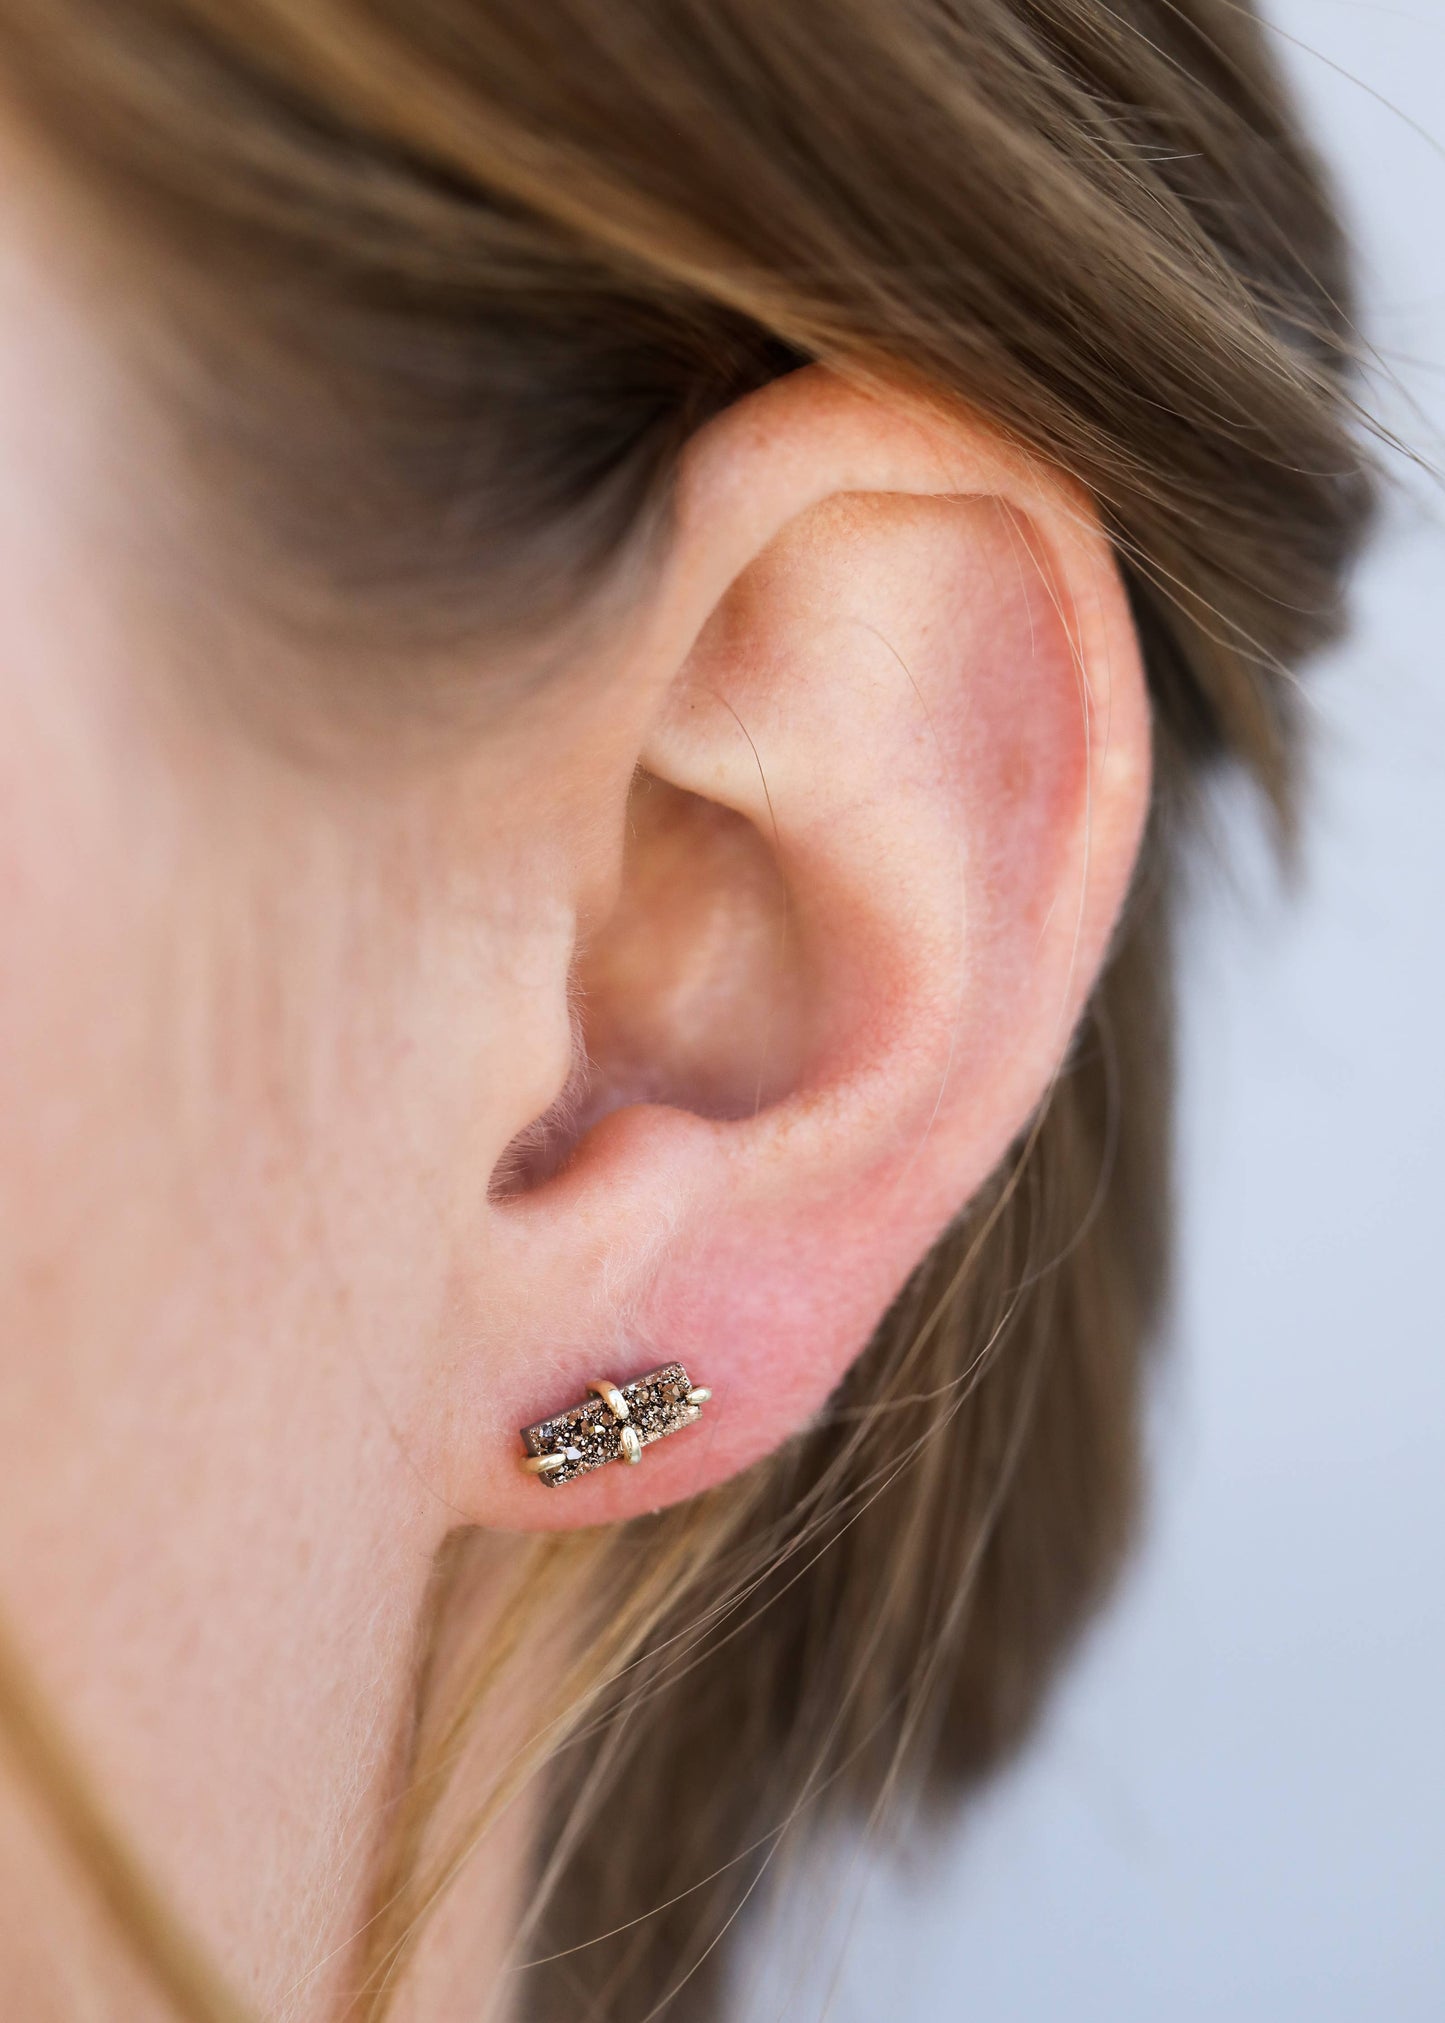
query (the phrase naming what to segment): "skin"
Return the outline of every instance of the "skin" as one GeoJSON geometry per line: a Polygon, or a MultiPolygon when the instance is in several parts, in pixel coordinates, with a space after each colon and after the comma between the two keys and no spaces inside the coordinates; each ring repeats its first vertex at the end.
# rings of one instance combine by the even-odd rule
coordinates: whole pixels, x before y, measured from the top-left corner
{"type": "MultiPolygon", "coordinates": [[[[737,404],[689,445],[662,570],[535,694],[446,739],[319,744],[269,735],[227,700],[286,678],[307,693],[306,652],[198,585],[207,561],[174,535],[177,481],[95,303],[7,176],[0,218],[0,781],[0,1613],[88,1777],[177,1910],[261,2013],[319,2020],[339,2014],[411,1705],[413,1663],[435,1556],[459,1524],[494,1535],[470,1607],[488,1610],[527,1532],[619,1521],[711,1485],[769,1452],[819,1410],[911,1267],[1027,1122],[1057,1069],[1125,896],[1149,793],[1148,720],[1137,650],[1114,564],[1088,500],[1007,450],[980,420],[852,390],[813,367],[737,404]],[[519,1425],[673,1354],[716,1394],[703,1426],[555,1493],[517,1473],[519,1425]]],[[[467,1873],[419,1978],[410,2013],[443,2023],[497,1973],[530,1820],[523,1806],[467,1873]]],[[[30,2015],[68,2014],[59,1962],[75,1889],[18,1801],[0,1816],[0,1874],[28,1906],[0,1935],[0,1978],[30,2015]]],[[[447,674],[505,690],[514,671],[483,638],[447,674]]]]}

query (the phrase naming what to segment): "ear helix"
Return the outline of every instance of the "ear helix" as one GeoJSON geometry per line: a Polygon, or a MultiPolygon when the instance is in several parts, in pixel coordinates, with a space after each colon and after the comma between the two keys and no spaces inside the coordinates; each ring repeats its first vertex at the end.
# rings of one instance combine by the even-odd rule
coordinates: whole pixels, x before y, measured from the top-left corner
{"type": "Polygon", "coordinates": [[[525,1451],[519,1466],[547,1486],[559,1486],[618,1459],[634,1465],[641,1461],[643,1448],[694,1423],[712,1395],[710,1388],[693,1386],[683,1365],[674,1361],[620,1386],[600,1378],[587,1386],[593,1397],[520,1430],[525,1451]]]}

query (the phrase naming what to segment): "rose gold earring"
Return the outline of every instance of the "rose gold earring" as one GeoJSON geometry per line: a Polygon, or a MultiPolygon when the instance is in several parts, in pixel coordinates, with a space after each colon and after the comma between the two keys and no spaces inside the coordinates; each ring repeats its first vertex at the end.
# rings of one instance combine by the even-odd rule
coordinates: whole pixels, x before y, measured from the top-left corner
{"type": "Polygon", "coordinates": [[[593,1380],[589,1385],[590,1399],[520,1430],[525,1453],[519,1465],[547,1486],[559,1486],[612,1461],[640,1462],[644,1447],[696,1421],[712,1394],[710,1388],[693,1386],[683,1365],[674,1361],[619,1387],[608,1379],[593,1380]]]}

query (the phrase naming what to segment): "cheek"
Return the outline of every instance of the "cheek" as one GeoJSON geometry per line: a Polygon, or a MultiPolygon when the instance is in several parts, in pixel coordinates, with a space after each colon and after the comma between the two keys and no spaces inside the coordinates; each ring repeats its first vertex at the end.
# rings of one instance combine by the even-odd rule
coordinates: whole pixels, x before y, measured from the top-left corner
{"type": "MultiPolygon", "coordinates": [[[[383,1361],[384,1344],[423,1337],[430,1320],[379,1244],[374,1198],[388,1197],[411,1260],[424,1260],[428,1236],[389,1181],[384,1120],[364,1098],[382,1073],[367,1033],[316,1012],[330,949],[296,950],[300,845],[265,872],[235,855],[220,822],[204,820],[142,729],[98,701],[77,638],[42,662],[12,632],[0,644],[0,1280],[0,1608],[123,1826],[161,1865],[181,1912],[216,1930],[219,1904],[246,1900],[245,1878],[272,1875],[255,1908],[276,1935],[306,1918],[305,1881],[274,1846],[276,1793],[339,1836],[390,1717],[358,1736],[355,1709],[325,1702],[338,1666],[373,1673],[403,1624],[376,1605],[379,1571],[404,1551],[418,1484],[405,1454],[405,1375],[383,1361]]],[[[316,852],[313,884],[331,871],[316,852]]]]}
{"type": "MultiPolygon", "coordinates": [[[[386,1678],[425,1581],[435,1527],[450,1520],[413,1427],[444,1315],[451,1253],[477,1234],[495,1157],[566,1073],[568,914],[521,933],[481,926],[486,837],[440,908],[428,811],[301,780],[201,715],[176,653],[180,625],[118,529],[88,517],[147,488],[103,485],[83,460],[107,435],[104,417],[74,418],[75,367],[48,399],[29,305],[11,303],[0,228],[0,1609],[121,1824],[160,1865],[182,1915],[219,1930],[218,1905],[253,1904],[255,1955],[285,1961],[285,1934],[307,1921],[306,1878],[276,1832],[278,1816],[313,1823],[307,1845],[365,1848],[348,1824],[400,1711],[337,1696],[337,1680],[386,1678]],[[561,1007],[554,1029],[539,1033],[534,1001],[561,1007]]],[[[465,804],[486,807],[485,783],[471,782],[465,804]]]]}
{"type": "Polygon", "coordinates": [[[179,1643],[233,1630],[239,1611],[269,1612],[256,1643],[290,1634],[283,1612],[317,1604],[294,1579],[298,1555],[321,1553],[320,1528],[364,1540],[426,1500],[427,1462],[410,1433],[456,1252],[481,1240],[488,1178],[504,1144],[567,1075],[567,912],[527,907],[528,927],[487,920],[478,870],[449,881],[437,859],[435,811],[293,777],[230,738],[164,722],[114,648],[137,628],[30,569],[21,586],[0,581],[0,1476],[0,1606],[82,1683],[127,1646],[174,1692],[179,1643]]]}
{"type": "MultiPolygon", "coordinates": [[[[0,647],[0,1087],[0,1374],[13,1409],[5,1423],[7,1593],[21,1622],[38,1628],[69,1588],[57,1575],[72,1532],[102,1544],[127,1530],[127,1474],[150,1448],[150,1428],[178,1408],[174,1379],[161,1367],[162,1343],[175,1347],[169,1318],[211,1247],[202,1203],[209,1188],[182,1141],[174,940],[169,924],[188,862],[177,800],[138,727],[127,724],[99,631],[78,620],[75,593],[41,577],[27,603],[7,597],[0,647]]],[[[206,1360],[203,1335],[180,1364],[194,1371],[206,1360]]]]}
{"type": "Polygon", "coordinates": [[[154,1269],[167,1160],[157,1129],[162,945],[157,928],[181,852],[174,799],[134,710],[135,670],[125,663],[133,628],[112,579],[125,542],[100,519],[112,476],[86,447],[113,441],[95,373],[83,355],[76,324],[40,286],[7,214],[0,230],[0,1118],[0,1359],[26,1438],[10,1461],[41,1466],[40,1430],[95,1394],[97,1373],[79,1347],[113,1341],[115,1315],[135,1308],[154,1269]]]}
{"type": "Polygon", "coordinates": [[[52,1354],[68,1340],[96,1334],[89,1287],[144,1272],[147,1243],[139,1215],[160,1184],[156,1135],[144,1127],[156,1104],[157,900],[165,881],[164,802],[79,698],[83,640],[53,640],[45,652],[23,624],[12,623],[0,641],[0,848],[0,1110],[6,1125],[0,1168],[0,1256],[4,1260],[5,1343],[44,1348],[24,1360],[22,1375],[32,1384],[53,1388],[67,1376],[52,1354]]]}

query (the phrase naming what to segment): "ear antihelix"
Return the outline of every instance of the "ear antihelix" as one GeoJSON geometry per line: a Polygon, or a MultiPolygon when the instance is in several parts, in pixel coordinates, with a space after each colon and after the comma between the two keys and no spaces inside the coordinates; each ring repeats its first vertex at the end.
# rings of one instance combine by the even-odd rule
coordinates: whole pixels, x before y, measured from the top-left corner
{"type": "Polygon", "coordinates": [[[645,1447],[696,1422],[713,1394],[709,1388],[693,1385],[683,1364],[673,1361],[619,1386],[605,1378],[588,1384],[590,1398],[521,1429],[524,1452],[519,1465],[545,1485],[554,1488],[617,1460],[638,1465],[645,1447]]]}

